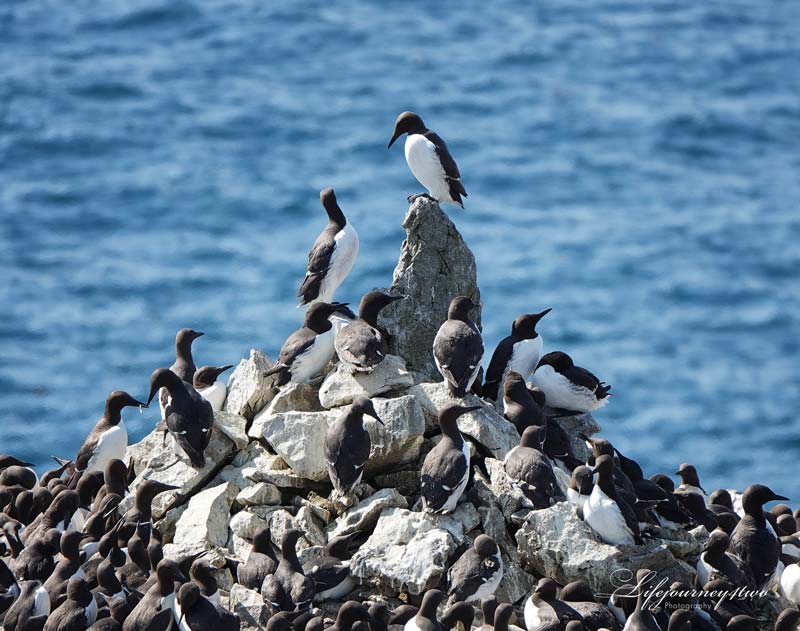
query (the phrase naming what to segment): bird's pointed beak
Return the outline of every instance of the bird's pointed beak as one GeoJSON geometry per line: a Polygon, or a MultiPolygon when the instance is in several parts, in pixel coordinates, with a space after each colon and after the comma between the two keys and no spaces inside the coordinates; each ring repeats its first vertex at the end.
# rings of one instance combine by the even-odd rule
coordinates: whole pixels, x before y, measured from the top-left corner
{"type": "Polygon", "coordinates": [[[371,414],[369,415],[379,423],[384,426],[385,426],[385,424],[383,420],[375,413],[376,414],[371,414]]]}
{"type": "Polygon", "coordinates": [[[391,147],[397,139],[401,136],[403,132],[396,130],[395,130],[394,134],[388,144],[387,149],[391,147]]]}
{"type": "Polygon", "coordinates": [[[772,501],[779,501],[777,500],[784,501],[789,501],[789,499],[788,497],[780,496],[782,495],[773,494],[772,501]]]}
{"type": "Polygon", "coordinates": [[[536,321],[537,323],[545,316],[550,312],[552,311],[552,308],[548,308],[543,311],[537,314],[536,315],[536,321]]]}
{"type": "Polygon", "coordinates": [[[153,386],[152,385],[150,391],[146,404],[144,404],[144,407],[149,407],[149,405],[152,401],[156,394],[160,388],[153,386]]]}

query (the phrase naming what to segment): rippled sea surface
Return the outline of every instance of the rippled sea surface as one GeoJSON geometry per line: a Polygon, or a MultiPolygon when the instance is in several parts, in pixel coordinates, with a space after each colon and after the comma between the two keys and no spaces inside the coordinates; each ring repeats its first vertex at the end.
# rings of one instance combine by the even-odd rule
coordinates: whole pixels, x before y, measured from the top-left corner
{"type": "MultiPolygon", "coordinates": [[[[186,325],[207,332],[195,345],[197,365],[235,363],[254,346],[274,354],[303,315],[293,307],[308,248],[325,222],[317,191],[331,185],[361,236],[361,257],[339,296],[355,303],[368,288],[388,285],[402,239],[406,196],[419,190],[398,147],[385,150],[397,113],[412,108],[448,141],[469,193],[465,211],[450,212],[477,257],[487,346],[493,348],[519,313],[554,308],[540,326],[547,350],[562,349],[613,386],[614,399],[597,415],[609,440],[652,472],[673,473],[680,462],[695,462],[706,488],[761,482],[800,500],[800,351],[800,3],[721,0],[698,3],[667,1],[462,2],[444,9],[422,2],[349,3],[155,0],[62,2],[9,0],[0,6],[0,449],[44,465],[50,455],[71,456],[102,411],[105,395],[118,387],[145,398],[150,371],[172,362],[174,332],[186,325]]],[[[154,412],[125,414],[133,440],[153,427],[154,412]]]]}

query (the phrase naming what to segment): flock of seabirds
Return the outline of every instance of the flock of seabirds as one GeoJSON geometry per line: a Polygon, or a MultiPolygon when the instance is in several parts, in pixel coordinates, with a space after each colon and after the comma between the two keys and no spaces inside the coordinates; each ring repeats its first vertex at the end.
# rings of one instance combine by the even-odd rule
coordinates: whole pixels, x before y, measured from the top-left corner
{"type": "MultiPolygon", "coordinates": [[[[651,525],[672,529],[706,528],[711,535],[697,563],[697,586],[716,596],[685,596],[690,586],[674,582],[670,603],[652,611],[646,604],[646,569],[602,603],[583,580],[560,587],[551,578],[542,578],[525,602],[520,622],[529,631],[629,631],[750,630],[764,627],[749,600],[718,596],[739,588],[778,588],[794,606],[781,613],[774,627],[778,631],[794,630],[800,618],[800,513],[781,503],[765,512],[764,504],[788,499],[754,483],[741,494],[720,488],[707,496],[692,465],[680,465],[678,486],[663,473],[646,478],[641,467],[602,438],[586,439],[592,453],[587,463],[577,459],[553,411],[590,412],[608,403],[610,388],[561,352],[542,354],[543,342],[535,327],[550,310],[519,316],[493,353],[484,376],[481,366],[485,345],[470,312],[479,307],[467,296],[454,296],[432,346],[435,363],[455,400],[472,392],[494,403],[521,433],[520,444],[505,457],[505,471],[533,510],[567,500],[602,542],[616,546],[642,544],[651,525]],[[557,468],[571,477],[567,489],[559,486],[557,468]]],[[[202,554],[182,564],[163,557],[161,535],[152,520],[152,498],[174,488],[149,479],[136,486],[133,506],[123,513],[119,508],[136,473],[124,462],[128,439],[121,413],[124,407],[148,406],[158,394],[162,417],[158,426],[171,437],[175,450],[195,467],[203,467],[216,411],[223,407],[227,387],[218,377],[232,366],[194,366],[191,343],[203,333],[183,328],[176,337],[176,362],[153,372],[146,402],[118,390],[108,396],[103,414],[75,457],[38,477],[29,464],[9,455],[0,456],[0,615],[5,631],[228,631],[240,628],[240,618],[223,607],[212,567],[202,554]]],[[[514,629],[515,608],[494,596],[503,575],[503,561],[497,543],[482,533],[448,570],[446,591],[428,589],[417,608],[408,603],[392,610],[378,602],[345,601],[331,623],[312,613],[313,602],[344,599],[354,586],[347,567],[347,537],[330,540],[323,559],[301,567],[295,547],[302,533],[294,528],[284,533],[279,550],[273,549],[269,528],[256,532],[248,559],[228,564],[234,580],[261,593],[272,614],[267,623],[269,631],[471,631],[476,605],[483,611],[482,631],[514,629]]],[[[371,372],[387,356],[389,334],[377,322],[381,309],[402,297],[375,290],[364,295],[356,314],[333,297],[355,262],[359,244],[356,231],[340,209],[332,188],[319,195],[329,221],[309,252],[307,272],[297,295],[306,310],[303,326],[287,338],[272,369],[276,385],[315,380],[335,357],[353,372],[371,372]]],[[[469,481],[470,451],[458,428],[458,417],[477,408],[451,403],[438,410],[442,438],[425,457],[420,472],[421,510],[443,514],[454,510],[469,481]]],[[[411,171],[433,200],[461,205],[466,194],[458,168],[443,140],[412,112],[399,115],[389,146],[405,133],[405,156],[411,171]]],[[[369,398],[359,397],[327,430],[324,453],[334,494],[347,499],[359,485],[372,448],[363,415],[382,422],[369,398]]]]}

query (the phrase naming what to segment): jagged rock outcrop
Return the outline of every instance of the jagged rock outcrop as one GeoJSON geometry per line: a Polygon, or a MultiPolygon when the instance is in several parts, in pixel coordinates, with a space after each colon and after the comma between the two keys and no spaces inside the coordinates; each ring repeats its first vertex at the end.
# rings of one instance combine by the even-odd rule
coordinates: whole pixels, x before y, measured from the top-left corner
{"type": "Polygon", "coordinates": [[[695,572],[692,566],[674,556],[667,545],[659,541],[651,541],[641,546],[614,546],[603,543],[589,526],[579,519],[573,507],[565,501],[547,509],[531,511],[516,535],[520,557],[523,564],[540,575],[549,576],[562,584],[582,578],[597,592],[610,593],[614,590],[614,578],[629,570],[635,573],[638,569],[647,568],[669,578],[670,582],[678,580],[691,585],[695,572]]]}
{"type": "MultiPolygon", "coordinates": [[[[435,201],[425,198],[417,198],[411,205],[402,224],[406,231],[406,238],[401,247],[400,258],[394,272],[390,293],[408,297],[387,307],[381,314],[382,324],[391,333],[390,353],[403,357],[409,370],[428,378],[439,378],[432,357],[433,339],[441,324],[446,320],[449,303],[456,295],[465,295],[480,304],[475,258],[451,220],[435,201]]],[[[473,318],[480,326],[480,313],[474,313],[473,318]]]]}
{"type": "Polygon", "coordinates": [[[273,366],[273,361],[261,351],[253,348],[248,359],[242,359],[230,376],[227,386],[227,396],[224,407],[225,411],[241,416],[249,420],[271,400],[277,391],[273,383],[274,379],[264,376],[264,372],[273,366]]]}
{"type": "Polygon", "coordinates": [[[328,374],[319,390],[319,400],[324,407],[328,409],[350,404],[358,396],[374,397],[383,394],[408,388],[414,384],[414,378],[408,371],[402,358],[395,355],[387,355],[383,361],[370,373],[353,373],[343,364],[339,364],[335,370],[328,374]]]}
{"type": "Polygon", "coordinates": [[[192,497],[189,501],[186,509],[176,523],[175,534],[173,538],[173,544],[187,548],[224,547],[228,539],[228,530],[230,518],[229,512],[232,499],[229,482],[205,489],[192,497]]]}

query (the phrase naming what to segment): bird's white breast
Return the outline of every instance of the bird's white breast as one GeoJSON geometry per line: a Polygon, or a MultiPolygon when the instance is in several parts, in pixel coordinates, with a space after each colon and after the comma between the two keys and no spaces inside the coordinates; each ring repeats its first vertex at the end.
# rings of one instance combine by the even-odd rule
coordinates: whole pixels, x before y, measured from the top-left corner
{"type": "Polygon", "coordinates": [[[121,419],[119,423],[109,428],[101,434],[92,456],[89,460],[87,467],[87,471],[91,472],[96,471],[103,471],[107,463],[114,459],[124,460],[128,442],[128,434],[124,423],[121,419]]]}
{"type": "Polygon", "coordinates": [[[635,542],[634,538],[616,502],[607,496],[599,486],[595,485],[584,507],[584,519],[597,534],[607,543],[614,545],[629,545],[635,542]]]}
{"type": "Polygon", "coordinates": [[[526,602],[524,608],[524,620],[527,631],[535,631],[541,625],[538,608],[534,603],[532,597],[529,597],[526,602]]]}
{"type": "Polygon", "coordinates": [[[34,591],[34,605],[32,615],[34,617],[45,615],[49,615],[51,608],[51,602],[48,593],[42,585],[34,591]]]}
{"type": "Polygon", "coordinates": [[[441,510],[444,512],[450,512],[456,509],[458,501],[465,489],[469,479],[470,463],[470,456],[469,447],[466,440],[462,440],[462,453],[466,461],[466,468],[465,475],[454,490],[449,491],[451,494],[441,510]]]}
{"type": "Polygon", "coordinates": [[[333,327],[326,332],[316,336],[315,340],[308,350],[303,353],[296,358],[291,367],[292,381],[302,383],[307,383],[319,375],[332,358],[335,351],[334,347],[335,331],[333,327]]]}
{"type": "Polygon", "coordinates": [[[219,380],[218,380],[210,386],[199,391],[202,397],[210,403],[214,412],[222,410],[227,394],[227,388],[226,384],[219,380]]]}
{"type": "Polygon", "coordinates": [[[410,169],[417,180],[427,189],[431,196],[440,201],[452,201],[450,196],[449,185],[445,177],[445,173],[434,144],[421,134],[409,134],[406,139],[404,149],[407,162],[410,169]]]}
{"type": "Polygon", "coordinates": [[[351,270],[357,257],[359,249],[359,239],[356,230],[349,221],[334,237],[335,246],[329,262],[329,267],[320,285],[320,292],[317,301],[324,302],[332,302],[336,291],[351,270]]]}
{"type": "Polygon", "coordinates": [[[595,393],[584,387],[575,384],[548,365],[541,365],[533,374],[532,382],[545,394],[547,406],[581,412],[588,412],[603,406],[607,403],[609,398],[597,399],[595,393]]]}
{"type": "Polygon", "coordinates": [[[796,564],[791,564],[784,569],[780,578],[780,586],[785,596],[790,602],[796,606],[800,605],[800,567],[796,564]]]}
{"type": "Polygon", "coordinates": [[[523,379],[527,380],[536,367],[540,358],[543,346],[543,342],[541,336],[537,336],[536,338],[523,340],[514,344],[512,354],[507,369],[519,373],[523,379]]]}

